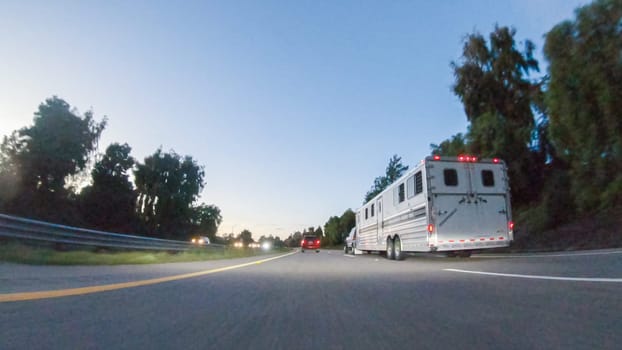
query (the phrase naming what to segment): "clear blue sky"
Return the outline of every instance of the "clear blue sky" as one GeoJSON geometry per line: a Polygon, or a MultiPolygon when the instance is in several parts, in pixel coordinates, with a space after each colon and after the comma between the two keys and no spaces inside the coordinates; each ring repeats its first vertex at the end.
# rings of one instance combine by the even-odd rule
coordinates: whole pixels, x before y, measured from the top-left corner
{"type": "Polygon", "coordinates": [[[460,58],[463,36],[476,30],[487,35],[496,24],[515,26],[518,40],[530,39],[536,44],[542,72],[547,67],[541,56],[544,34],[561,20],[573,18],[573,9],[587,1],[572,0],[382,1],[10,1],[0,1],[0,136],[32,123],[33,112],[42,101],[55,94],[83,112],[91,108],[97,118],[110,118],[99,145],[102,152],[110,142],[126,142],[133,147],[133,156],[141,161],[159,147],[191,156],[205,167],[207,184],[200,201],[220,206],[224,219],[218,234],[250,229],[256,238],[263,234],[286,235],[306,227],[323,225],[330,215],[340,215],[346,208],[357,208],[376,176],[382,175],[389,158],[397,153],[408,166],[416,163],[430,153],[430,146],[466,129],[466,120],[461,104],[451,91],[453,79],[449,63],[460,58]]]}

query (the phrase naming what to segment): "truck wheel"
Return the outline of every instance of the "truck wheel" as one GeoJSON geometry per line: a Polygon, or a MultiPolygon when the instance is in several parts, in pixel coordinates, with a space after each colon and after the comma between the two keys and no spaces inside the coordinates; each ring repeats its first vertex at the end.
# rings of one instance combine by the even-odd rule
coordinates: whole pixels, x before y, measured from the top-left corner
{"type": "Polygon", "coordinates": [[[458,256],[461,258],[469,258],[471,255],[471,251],[462,251],[458,253],[458,256]]]}
{"type": "Polygon", "coordinates": [[[402,250],[401,241],[399,237],[400,236],[396,236],[393,242],[394,250],[394,255],[396,260],[404,260],[405,256],[404,252],[402,250]]]}
{"type": "Polygon", "coordinates": [[[395,258],[395,248],[393,240],[391,238],[387,238],[386,251],[386,255],[387,259],[392,260],[396,259],[395,258]]]}

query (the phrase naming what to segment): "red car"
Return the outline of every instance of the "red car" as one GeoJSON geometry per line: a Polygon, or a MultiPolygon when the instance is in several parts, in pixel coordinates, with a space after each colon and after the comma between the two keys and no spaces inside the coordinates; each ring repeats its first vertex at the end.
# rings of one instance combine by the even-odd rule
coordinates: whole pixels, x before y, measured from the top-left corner
{"type": "Polygon", "coordinates": [[[304,254],[305,249],[314,250],[315,248],[316,252],[319,252],[320,246],[320,239],[315,236],[304,236],[301,242],[301,252],[303,252],[304,254]]]}

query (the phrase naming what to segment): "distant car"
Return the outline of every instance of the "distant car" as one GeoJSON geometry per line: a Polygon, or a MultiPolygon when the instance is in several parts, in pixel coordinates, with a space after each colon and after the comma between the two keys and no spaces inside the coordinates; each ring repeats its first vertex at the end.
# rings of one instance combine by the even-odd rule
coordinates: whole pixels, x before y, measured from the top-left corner
{"type": "Polygon", "coordinates": [[[356,247],[356,237],[357,231],[355,226],[350,232],[345,241],[344,249],[344,253],[346,254],[350,253],[354,255],[356,247]]]}
{"type": "Polygon", "coordinates": [[[210,241],[208,237],[204,236],[199,236],[191,239],[191,242],[196,245],[206,245],[210,244],[210,241]]]}
{"type": "Polygon", "coordinates": [[[301,252],[303,252],[304,254],[305,249],[312,250],[316,250],[316,252],[319,252],[320,246],[320,240],[318,237],[314,236],[305,236],[301,241],[301,252]]]}

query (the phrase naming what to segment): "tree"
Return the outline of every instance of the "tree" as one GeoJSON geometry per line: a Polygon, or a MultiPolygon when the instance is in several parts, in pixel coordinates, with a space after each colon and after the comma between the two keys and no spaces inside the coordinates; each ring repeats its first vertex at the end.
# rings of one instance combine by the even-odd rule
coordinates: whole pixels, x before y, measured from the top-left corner
{"type": "Polygon", "coordinates": [[[53,219],[63,215],[63,209],[70,211],[67,207],[70,193],[65,187],[67,178],[85,169],[92,153],[95,151],[100,136],[106,125],[106,117],[100,122],[96,122],[92,111],[88,111],[82,116],[63,99],[53,96],[40,105],[34,115],[32,126],[23,128],[13,133],[11,137],[5,137],[2,146],[3,175],[12,176],[19,173],[18,194],[10,205],[17,213],[26,214],[42,218],[53,219]]]}
{"type": "Polygon", "coordinates": [[[129,172],[134,166],[134,158],[130,156],[131,148],[127,143],[123,144],[114,143],[109,145],[101,159],[96,163],[92,172],[92,185],[85,187],[81,192],[82,212],[87,222],[98,229],[132,233],[137,229],[137,218],[135,212],[136,194],[129,179],[129,172]]]}
{"type": "MultiPolygon", "coordinates": [[[[467,141],[464,149],[483,157],[502,157],[508,164],[513,199],[518,203],[525,204],[538,198],[543,181],[544,160],[539,152],[533,152],[530,147],[536,129],[534,111],[538,110],[537,101],[541,93],[541,83],[529,81],[527,77],[532,71],[538,71],[538,62],[533,56],[535,46],[529,40],[525,40],[523,52],[519,50],[514,39],[516,31],[507,27],[495,26],[495,30],[489,35],[489,42],[481,35],[477,33],[468,35],[464,44],[461,62],[451,64],[456,79],[452,90],[461,100],[470,125],[466,137],[467,141]]],[[[456,151],[461,149],[460,138],[442,142],[446,150],[456,151]]],[[[433,147],[433,152],[440,149],[433,147]]]]}
{"type": "Polygon", "coordinates": [[[349,232],[356,224],[355,213],[351,209],[347,209],[340,217],[336,216],[330,217],[324,226],[324,235],[322,239],[322,244],[329,246],[335,246],[343,244],[343,243],[349,232]]]}
{"type": "Polygon", "coordinates": [[[401,162],[401,158],[394,154],[390,159],[386,169],[385,170],[385,176],[375,177],[374,184],[370,190],[366,194],[364,200],[364,204],[370,200],[380,193],[396,180],[400,178],[408,169],[408,166],[404,166],[401,162]]]}
{"type": "Polygon", "coordinates": [[[622,48],[622,2],[614,0],[598,0],[576,10],[576,18],[560,23],[547,33],[544,50],[545,56],[550,63],[549,68],[550,79],[545,99],[550,115],[550,134],[558,155],[568,164],[570,171],[570,183],[576,206],[580,212],[588,212],[592,210],[622,204],[622,113],[622,65],[620,59],[622,48]]]}
{"type": "Polygon", "coordinates": [[[339,220],[340,234],[339,244],[343,243],[352,228],[356,225],[356,221],[355,214],[351,209],[347,209],[341,216],[339,220]]]}
{"type": "Polygon", "coordinates": [[[217,206],[213,205],[200,204],[199,206],[193,207],[193,212],[192,223],[194,227],[193,230],[195,234],[207,236],[210,240],[215,241],[218,228],[223,219],[220,210],[217,206]]]}
{"type": "Polygon", "coordinates": [[[136,188],[138,194],[137,211],[141,219],[145,224],[152,235],[167,237],[177,237],[186,238],[194,213],[192,205],[197,199],[204,186],[204,172],[203,167],[198,165],[190,156],[181,157],[173,151],[164,154],[159,148],[154,154],[146,158],[143,164],[138,163],[134,172],[136,188]]]}
{"type": "Polygon", "coordinates": [[[240,241],[244,242],[244,246],[248,246],[249,243],[253,243],[254,241],[252,237],[252,233],[249,230],[245,229],[237,236],[237,240],[240,241]]]}
{"type": "Polygon", "coordinates": [[[291,234],[290,235],[283,243],[285,246],[290,247],[290,248],[299,247],[303,236],[301,232],[297,231],[295,233],[291,234]]]}
{"type": "Polygon", "coordinates": [[[319,226],[314,230],[313,235],[314,235],[320,238],[323,238],[324,234],[322,228],[319,226]]]}
{"type": "Polygon", "coordinates": [[[444,141],[439,144],[431,144],[430,146],[433,155],[450,156],[457,156],[461,154],[465,154],[470,153],[467,148],[467,143],[465,137],[462,133],[457,133],[459,134],[454,135],[449,139],[444,141]]]}

